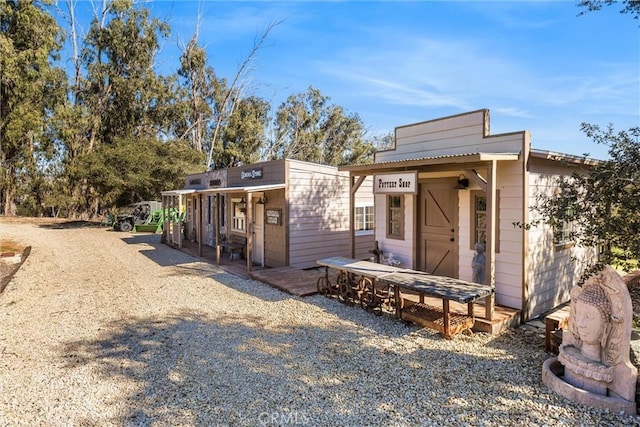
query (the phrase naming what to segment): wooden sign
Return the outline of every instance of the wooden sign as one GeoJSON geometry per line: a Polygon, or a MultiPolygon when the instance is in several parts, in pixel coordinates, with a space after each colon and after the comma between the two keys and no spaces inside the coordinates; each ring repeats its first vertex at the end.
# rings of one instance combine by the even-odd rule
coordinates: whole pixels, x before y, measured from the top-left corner
{"type": "Polygon", "coordinates": [[[394,173],[374,175],[374,194],[417,194],[417,171],[412,172],[394,173]]]}
{"type": "Polygon", "coordinates": [[[282,218],[282,210],[280,209],[266,209],[266,222],[267,224],[276,225],[281,225],[282,221],[281,216],[282,218]]]}

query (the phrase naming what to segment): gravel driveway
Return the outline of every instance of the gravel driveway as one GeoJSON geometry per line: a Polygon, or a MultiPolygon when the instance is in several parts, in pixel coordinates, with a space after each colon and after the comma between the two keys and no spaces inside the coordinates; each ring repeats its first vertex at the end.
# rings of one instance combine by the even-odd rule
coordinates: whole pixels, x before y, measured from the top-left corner
{"type": "Polygon", "coordinates": [[[0,425],[100,425],[208,426],[213,425],[315,425],[338,426],[408,425],[467,426],[542,425],[638,425],[640,419],[600,411],[574,404],[548,390],[541,382],[541,365],[547,357],[541,337],[522,328],[496,337],[479,334],[446,340],[431,331],[414,327],[321,297],[296,298],[260,283],[230,275],[208,263],[161,244],[159,235],[119,233],[102,228],[0,221],[0,235],[32,246],[31,254],[0,297],[0,425]]]}

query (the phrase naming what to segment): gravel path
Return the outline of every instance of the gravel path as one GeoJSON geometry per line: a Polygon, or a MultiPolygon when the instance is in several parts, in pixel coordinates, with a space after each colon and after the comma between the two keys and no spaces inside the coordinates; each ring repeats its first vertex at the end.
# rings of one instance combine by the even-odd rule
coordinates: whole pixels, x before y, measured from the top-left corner
{"type": "Polygon", "coordinates": [[[640,425],[639,417],[627,417],[574,404],[548,390],[541,382],[541,365],[547,357],[541,337],[522,328],[495,338],[480,334],[447,340],[426,329],[408,327],[388,317],[379,317],[320,296],[300,299],[257,282],[241,279],[159,242],[159,236],[118,233],[102,228],[64,228],[43,224],[0,222],[0,237],[15,239],[32,247],[31,254],[0,297],[0,425],[77,425],[81,426],[134,425],[174,426],[179,425],[311,425],[344,426],[386,425],[489,426],[520,425],[640,425]]]}

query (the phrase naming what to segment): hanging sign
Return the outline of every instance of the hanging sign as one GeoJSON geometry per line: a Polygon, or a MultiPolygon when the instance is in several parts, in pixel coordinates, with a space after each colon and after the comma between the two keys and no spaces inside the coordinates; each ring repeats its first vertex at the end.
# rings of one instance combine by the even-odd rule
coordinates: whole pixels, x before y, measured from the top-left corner
{"type": "Polygon", "coordinates": [[[417,194],[417,171],[412,172],[394,173],[374,175],[374,194],[417,194]]]}

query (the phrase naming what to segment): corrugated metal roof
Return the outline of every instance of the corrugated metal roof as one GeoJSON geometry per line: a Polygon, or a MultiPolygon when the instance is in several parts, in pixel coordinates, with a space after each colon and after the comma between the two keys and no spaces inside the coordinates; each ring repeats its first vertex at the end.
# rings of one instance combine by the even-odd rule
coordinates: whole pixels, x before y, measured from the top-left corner
{"type": "Polygon", "coordinates": [[[285,188],[287,186],[283,183],[278,184],[269,184],[253,186],[231,187],[226,187],[214,188],[198,190],[197,193],[217,193],[240,192],[260,192],[265,191],[285,188]]]}
{"type": "Polygon", "coordinates": [[[177,190],[172,190],[162,191],[161,194],[163,196],[170,196],[183,195],[193,193],[197,190],[194,189],[175,189],[177,190]]]}
{"type": "Polygon", "coordinates": [[[397,167],[412,167],[433,165],[437,164],[477,162],[492,161],[492,160],[501,161],[511,161],[516,160],[520,157],[520,152],[500,153],[493,153],[474,152],[468,153],[451,154],[399,160],[395,160],[383,162],[378,162],[366,165],[346,166],[340,167],[339,170],[350,171],[357,171],[381,169],[397,167]]]}
{"type": "Polygon", "coordinates": [[[551,151],[547,150],[533,149],[530,152],[531,156],[544,159],[569,163],[579,164],[594,165],[602,161],[600,160],[591,158],[583,156],[579,156],[551,151]]]}

